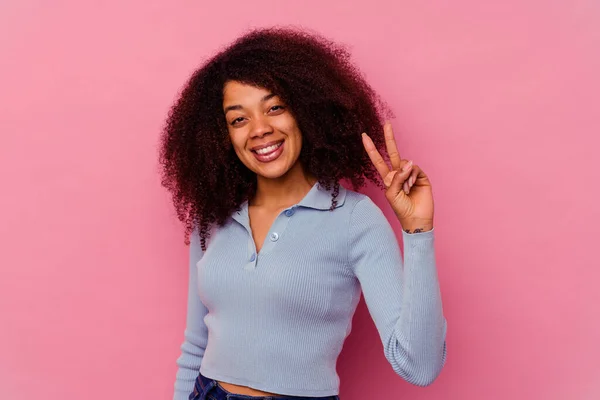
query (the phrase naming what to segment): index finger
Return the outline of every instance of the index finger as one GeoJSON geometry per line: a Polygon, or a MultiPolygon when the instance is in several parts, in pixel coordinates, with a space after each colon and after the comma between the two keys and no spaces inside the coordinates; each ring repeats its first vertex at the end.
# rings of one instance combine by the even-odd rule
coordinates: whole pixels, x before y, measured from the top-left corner
{"type": "Polygon", "coordinates": [[[388,166],[385,161],[380,154],[377,149],[370,137],[365,133],[363,133],[362,136],[364,146],[370,159],[379,173],[382,179],[386,177],[390,171],[388,166]]]}
{"type": "Polygon", "coordinates": [[[397,147],[392,129],[391,123],[387,120],[383,127],[384,131],[384,135],[386,144],[386,147],[390,160],[393,169],[400,169],[401,165],[401,158],[397,147]]]}

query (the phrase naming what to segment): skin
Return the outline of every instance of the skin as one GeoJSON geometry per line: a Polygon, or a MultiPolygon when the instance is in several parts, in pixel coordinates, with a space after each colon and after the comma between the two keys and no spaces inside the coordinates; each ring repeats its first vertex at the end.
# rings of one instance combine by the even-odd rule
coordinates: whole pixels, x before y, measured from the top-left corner
{"type": "MultiPolygon", "coordinates": [[[[313,186],[317,178],[306,173],[298,159],[302,148],[302,135],[293,114],[277,95],[263,88],[253,86],[230,80],[224,87],[223,109],[228,126],[229,138],[235,152],[243,164],[257,175],[257,189],[255,197],[249,200],[249,209],[250,225],[258,253],[273,222],[282,210],[299,202],[313,186]],[[284,141],[282,154],[275,160],[267,163],[257,160],[251,149],[257,146],[280,140],[284,141]]],[[[433,229],[433,201],[431,185],[425,173],[411,161],[401,159],[394,137],[390,123],[386,122],[384,129],[387,150],[391,164],[389,167],[366,133],[362,134],[363,144],[371,160],[380,174],[386,187],[386,197],[405,231],[409,233],[423,232],[433,229]]],[[[278,396],[276,393],[265,392],[248,387],[219,381],[219,385],[228,392],[252,396],[278,396]]]]}
{"type": "Polygon", "coordinates": [[[434,206],[432,188],[429,179],[422,169],[410,160],[402,159],[397,147],[391,125],[388,120],[384,125],[384,132],[387,152],[392,166],[389,166],[378,151],[370,138],[366,133],[362,134],[363,144],[370,158],[383,180],[386,187],[385,196],[401,224],[404,231],[408,233],[424,232],[433,229],[434,206]]]}

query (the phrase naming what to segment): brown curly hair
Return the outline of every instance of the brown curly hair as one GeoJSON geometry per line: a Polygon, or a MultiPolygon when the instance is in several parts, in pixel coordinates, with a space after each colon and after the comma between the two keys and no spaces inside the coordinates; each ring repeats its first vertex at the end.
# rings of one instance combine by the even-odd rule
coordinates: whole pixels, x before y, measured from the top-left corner
{"type": "Polygon", "coordinates": [[[189,235],[198,226],[203,251],[211,228],[214,224],[221,225],[243,202],[252,198],[256,190],[256,175],[241,163],[229,142],[227,126],[222,106],[224,84],[231,80],[267,89],[276,94],[286,103],[296,120],[302,134],[303,145],[299,159],[307,173],[314,175],[327,190],[333,189],[332,210],[336,203],[340,180],[347,180],[355,190],[363,186],[366,178],[381,187],[381,180],[363,147],[361,133],[366,131],[380,150],[385,146],[382,123],[393,114],[365,80],[359,70],[351,63],[350,54],[345,48],[317,34],[298,29],[274,27],[253,30],[241,37],[211,58],[192,74],[169,113],[161,137],[159,158],[162,170],[162,185],[171,192],[178,219],[186,224],[185,243],[189,245],[189,235]]]}

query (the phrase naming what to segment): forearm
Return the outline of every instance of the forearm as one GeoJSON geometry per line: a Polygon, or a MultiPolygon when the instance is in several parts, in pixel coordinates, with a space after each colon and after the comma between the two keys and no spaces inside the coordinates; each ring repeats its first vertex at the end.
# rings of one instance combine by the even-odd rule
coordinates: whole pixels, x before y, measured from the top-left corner
{"type": "Polygon", "coordinates": [[[404,241],[404,281],[403,302],[404,308],[395,328],[397,343],[388,350],[397,353],[393,359],[400,362],[398,367],[404,369],[404,373],[410,376],[409,382],[419,385],[426,385],[432,382],[440,371],[445,361],[446,350],[445,345],[446,321],[443,315],[442,303],[435,260],[435,254],[433,246],[433,232],[425,232],[412,235],[403,235],[404,241]],[[398,357],[403,353],[406,357],[398,357]]]}

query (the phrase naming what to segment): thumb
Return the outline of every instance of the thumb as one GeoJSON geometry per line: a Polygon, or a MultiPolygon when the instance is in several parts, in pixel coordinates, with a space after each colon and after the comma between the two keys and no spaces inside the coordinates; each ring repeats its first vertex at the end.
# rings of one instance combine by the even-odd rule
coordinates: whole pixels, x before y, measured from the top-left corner
{"type": "Polygon", "coordinates": [[[402,191],[402,186],[407,179],[410,175],[412,171],[412,161],[410,161],[404,165],[402,169],[391,171],[395,173],[392,177],[389,187],[389,191],[395,195],[401,192],[405,194],[403,190],[402,191]]]}
{"type": "Polygon", "coordinates": [[[384,178],[384,184],[386,188],[389,188],[391,186],[393,179],[396,175],[397,174],[398,170],[391,170],[384,178]]]}
{"type": "Polygon", "coordinates": [[[393,179],[397,174],[399,172],[403,174],[405,176],[402,182],[403,184],[405,180],[406,180],[412,169],[413,163],[411,159],[410,161],[406,162],[400,170],[395,169],[390,171],[384,178],[384,185],[388,188],[391,186],[393,179]]]}

